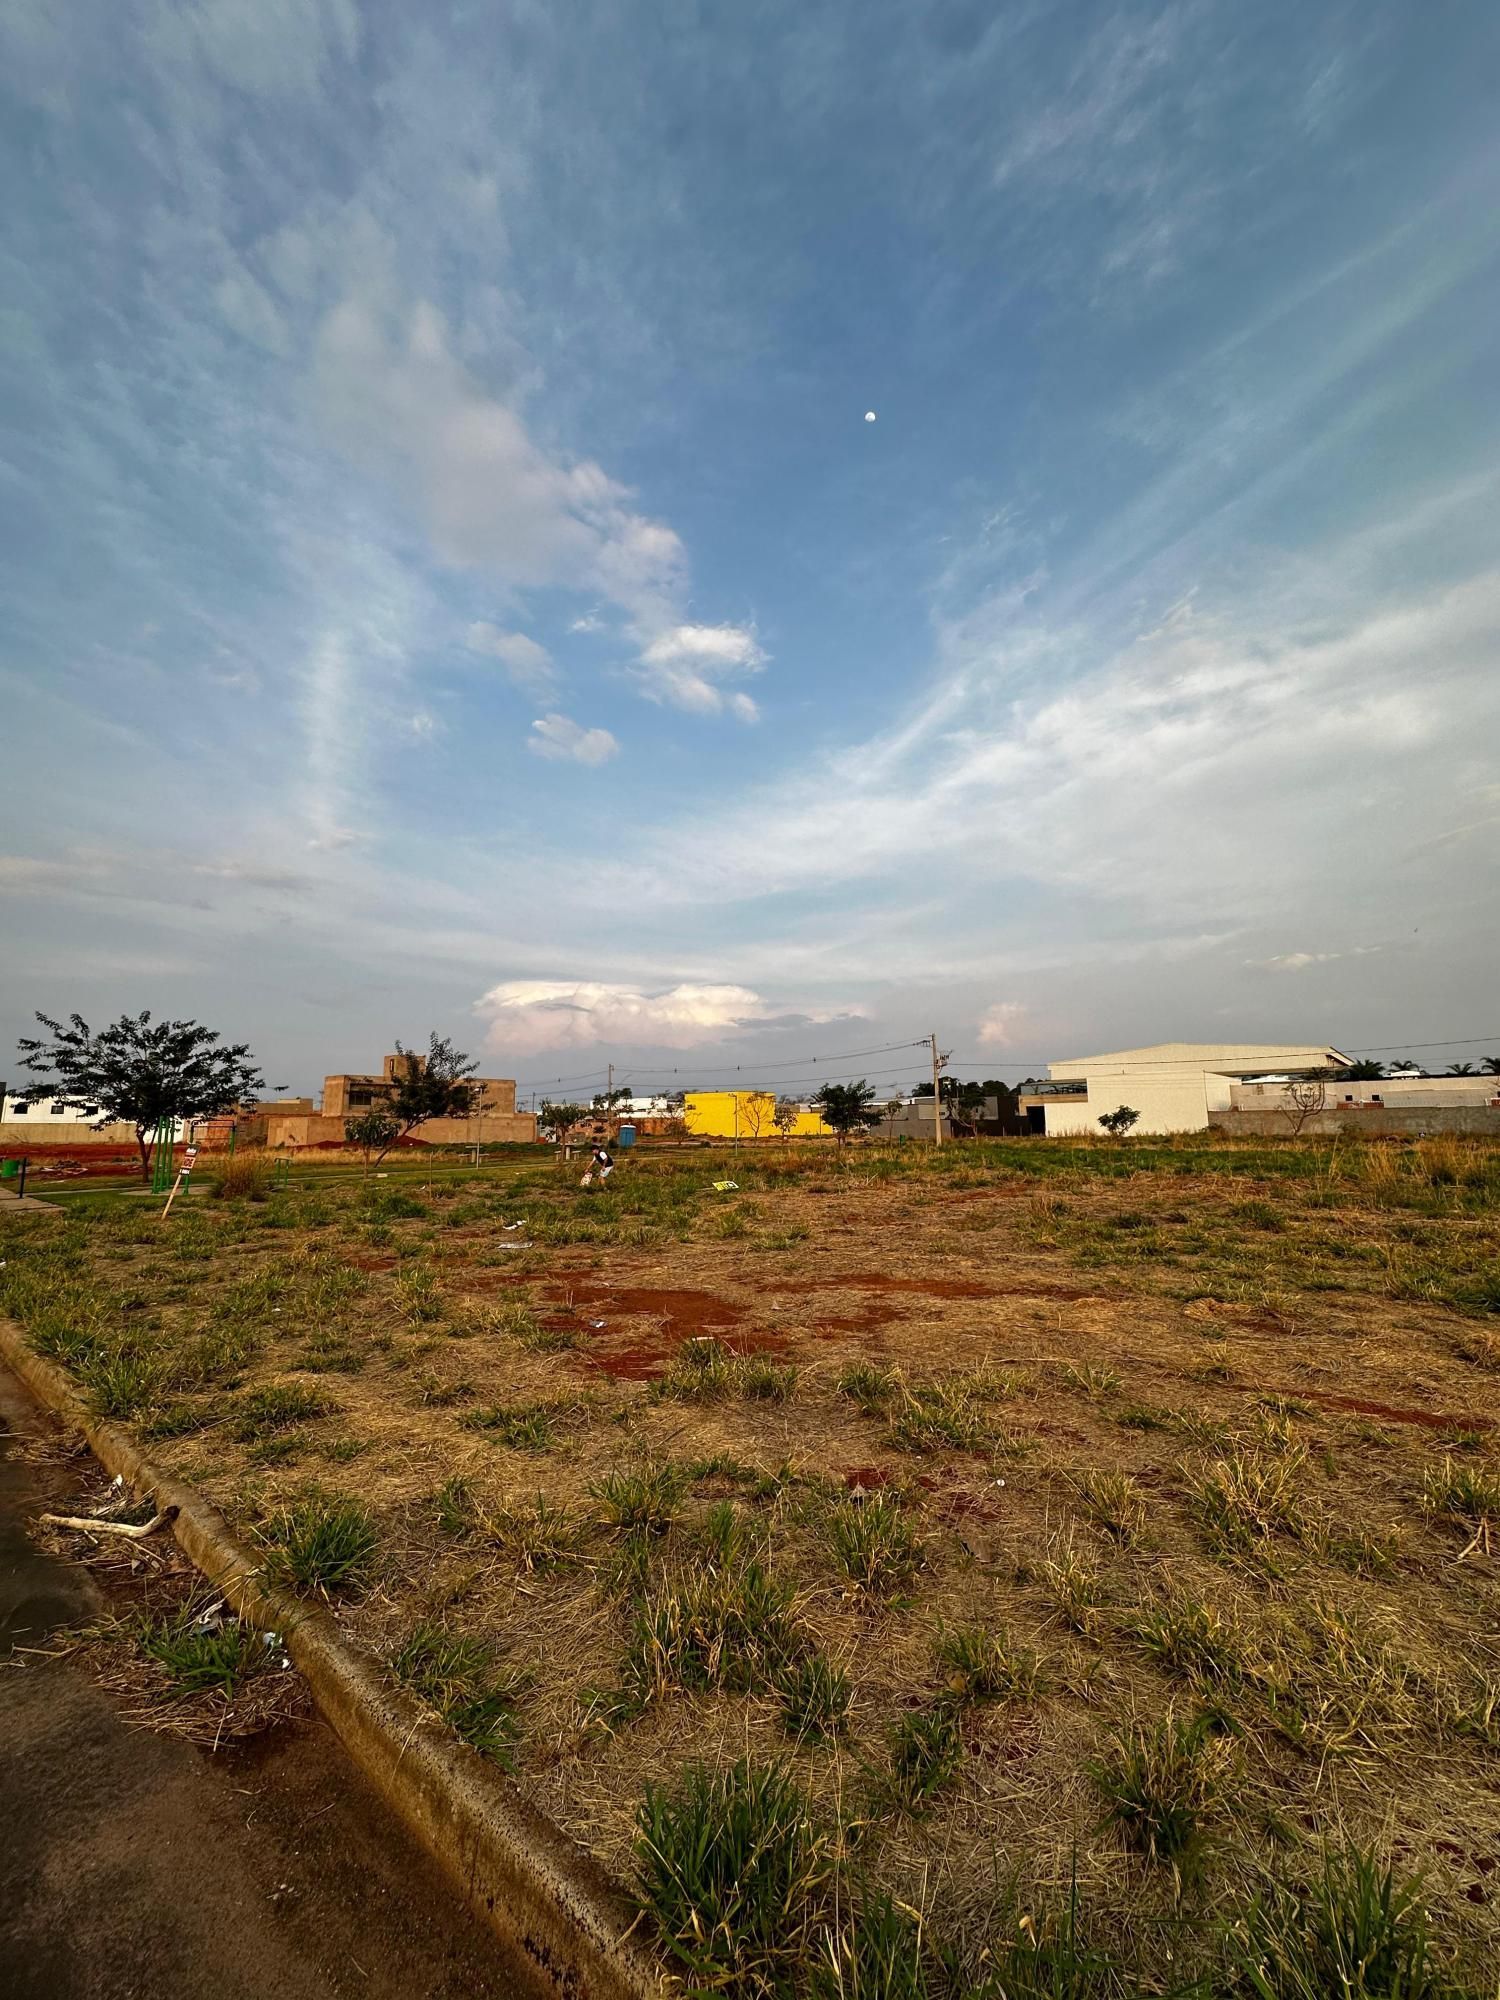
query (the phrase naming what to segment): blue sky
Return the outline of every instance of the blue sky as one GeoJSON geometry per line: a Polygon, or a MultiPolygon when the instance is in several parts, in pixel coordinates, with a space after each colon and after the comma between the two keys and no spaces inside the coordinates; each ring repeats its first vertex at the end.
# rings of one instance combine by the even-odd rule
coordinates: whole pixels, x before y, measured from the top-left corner
{"type": "Polygon", "coordinates": [[[642,1077],[876,1046],[929,1029],[985,1074],[1152,1039],[1331,1039],[1349,1048],[1464,1036],[1500,1048],[1494,953],[1499,614],[1500,16],[1488,5],[514,5],[485,9],[306,0],[9,1],[0,30],[0,728],[0,1046],[45,1011],[192,1013],[255,1045],[271,1079],[300,1089],[438,1025],[524,1084],[617,1061],[642,1077]]]}

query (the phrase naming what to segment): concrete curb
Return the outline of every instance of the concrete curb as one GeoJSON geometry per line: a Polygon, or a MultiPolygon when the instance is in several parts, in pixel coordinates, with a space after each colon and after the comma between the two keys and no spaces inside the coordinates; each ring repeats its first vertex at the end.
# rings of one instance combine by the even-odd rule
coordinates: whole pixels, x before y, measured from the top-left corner
{"type": "Polygon", "coordinates": [[[662,1972],[645,1941],[630,1934],[634,1911],[597,1863],[525,1799],[517,1784],[471,1751],[411,1697],[387,1685],[372,1657],[341,1633],[327,1614],[260,1583],[255,1556],[236,1540],[222,1514],[195,1489],[158,1471],[121,1427],[93,1415],[60,1368],[35,1353],[16,1324],[0,1316],[0,1357],[63,1423],[82,1432],[103,1467],[177,1512],[172,1534],[189,1558],[251,1624],[279,1632],[326,1719],[379,1792],[543,1987],[572,2000],[651,2000],[662,1991],[662,1972]]]}

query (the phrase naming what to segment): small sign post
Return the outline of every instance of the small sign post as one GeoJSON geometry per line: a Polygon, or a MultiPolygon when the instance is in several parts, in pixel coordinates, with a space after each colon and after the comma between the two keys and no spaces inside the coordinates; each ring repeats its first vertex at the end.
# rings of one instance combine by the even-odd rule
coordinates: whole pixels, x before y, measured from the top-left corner
{"type": "Polygon", "coordinates": [[[185,1150],[182,1166],[175,1180],[162,1213],[164,1218],[168,1214],[180,1188],[190,1175],[199,1149],[194,1145],[188,1145],[185,1150]]]}

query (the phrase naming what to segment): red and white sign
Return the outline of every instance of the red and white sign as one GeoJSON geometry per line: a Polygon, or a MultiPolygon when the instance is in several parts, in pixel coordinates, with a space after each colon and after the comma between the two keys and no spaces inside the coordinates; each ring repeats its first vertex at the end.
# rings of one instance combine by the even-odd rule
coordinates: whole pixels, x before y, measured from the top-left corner
{"type": "Polygon", "coordinates": [[[182,1171],[185,1174],[190,1172],[196,1159],[198,1151],[196,1146],[189,1145],[185,1150],[182,1171]]]}

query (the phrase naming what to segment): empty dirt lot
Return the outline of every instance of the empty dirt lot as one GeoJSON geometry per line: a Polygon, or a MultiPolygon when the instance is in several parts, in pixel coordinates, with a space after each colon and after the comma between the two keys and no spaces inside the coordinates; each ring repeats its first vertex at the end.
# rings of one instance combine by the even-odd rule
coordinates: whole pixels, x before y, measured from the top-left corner
{"type": "Polygon", "coordinates": [[[686,1906],[666,1845],[679,1838],[691,1767],[743,1784],[769,1764],[802,1804],[814,1862],[774,1936],[740,1911],[709,1946],[684,1931],[686,1961],[717,1979],[843,1981],[877,1930],[914,1978],[962,1991],[1010,1965],[1013,1991],[1164,1990],[1187,1970],[1234,1991],[1270,1920],[1351,1856],[1421,1882],[1438,1961],[1456,1954],[1477,1993],[1500,1967],[1500,1156],[1486,1147],[1034,1143],[629,1158],[605,1191],[581,1190],[557,1162],[360,1180],[309,1171],[270,1199],[215,1201],[205,1185],[168,1222],[129,1196],[78,1199],[65,1219],[9,1218],[0,1302],[169,1468],[207,1489],[285,1581],[330,1595],[346,1625],[644,1897],[670,1938],[686,1906]],[[1102,1967],[1095,1987],[1021,1987],[1022,1955],[1064,1935],[1102,1967]]]}

